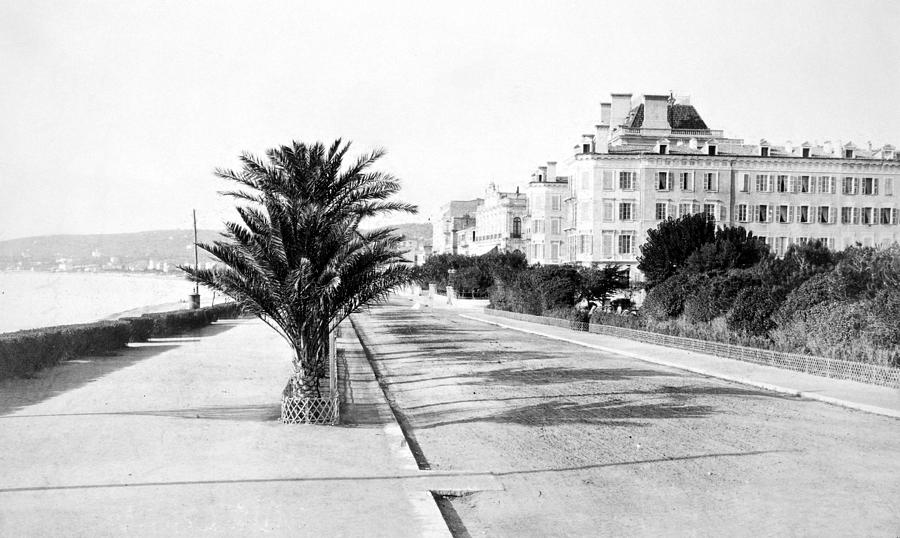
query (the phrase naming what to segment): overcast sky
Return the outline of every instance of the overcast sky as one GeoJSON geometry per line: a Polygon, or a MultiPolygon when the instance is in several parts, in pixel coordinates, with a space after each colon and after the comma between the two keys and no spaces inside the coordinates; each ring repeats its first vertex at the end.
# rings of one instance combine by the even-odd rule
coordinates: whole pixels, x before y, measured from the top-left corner
{"type": "Polygon", "coordinates": [[[565,161],[582,132],[590,132],[611,92],[688,94],[709,126],[752,142],[764,137],[773,143],[834,140],[900,144],[900,2],[650,2],[453,2],[434,9],[436,3],[238,2],[172,2],[4,0],[0,10],[0,239],[56,233],[101,233],[190,227],[192,207],[197,209],[200,227],[215,228],[234,214],[215,192],[224,186],[210,174],[215,166],[233,167],[242,149],[257,152],[290,141],[351,139],[359,152],[381,146],[390,152],[380,166],[404,180],[403,199],[421,205],[420,221],[446,200],[475,198],[491,180],[510,188],[526,182],[533,168],[549,160],[565,161]]]}

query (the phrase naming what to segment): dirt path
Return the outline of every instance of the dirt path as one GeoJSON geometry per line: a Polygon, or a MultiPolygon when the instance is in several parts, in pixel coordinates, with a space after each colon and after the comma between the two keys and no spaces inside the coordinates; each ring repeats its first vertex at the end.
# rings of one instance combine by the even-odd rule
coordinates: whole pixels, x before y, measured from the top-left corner
{"type": "Polygon", "coordinates": [[[587,536],[660,535],[723,536],[898,535],[900,531],[900,421],[775,394],[463,319],[451,311],[415,310],[401,299],[356,318],[356,325],[384,375],[390,393],[405,416],[431,468],[495,472],[507,490],[474,494],[451,501],[466,531],[473,536],[587,536]]]}

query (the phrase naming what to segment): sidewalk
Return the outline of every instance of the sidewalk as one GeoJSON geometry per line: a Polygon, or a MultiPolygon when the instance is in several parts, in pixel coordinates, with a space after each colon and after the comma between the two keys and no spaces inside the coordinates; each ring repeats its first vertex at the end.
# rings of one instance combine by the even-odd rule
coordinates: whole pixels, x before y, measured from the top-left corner
{"type": "Polygon", "coordinates": [[[480,321],[502,327],[543,336],[629,357],[774,391],[892,417],[900,419],[900,390],[846,380],[833,379],[735,360],[721,358],[689,351],[650,344],[625,339],[498,317],[478,312],[459,313],[464,318],[480,321]]]}
{"type": "Polygon", "coordinates": [[[498,488],[492,477],[473,475],[440,476],[418,470],[349,323],[338,341],[348,370],[346,420],[342,427],[283,425],[278,421],[281,390],[290,372],[289,349],[274,332],[258,320],[226,320],[178,338],[156,339],[110,356],[84,358],[39,372],[34,378],[0,381],[0,536],[77,535],[193,536],[197,535],[450,536],[430,491],[498,488]]]}

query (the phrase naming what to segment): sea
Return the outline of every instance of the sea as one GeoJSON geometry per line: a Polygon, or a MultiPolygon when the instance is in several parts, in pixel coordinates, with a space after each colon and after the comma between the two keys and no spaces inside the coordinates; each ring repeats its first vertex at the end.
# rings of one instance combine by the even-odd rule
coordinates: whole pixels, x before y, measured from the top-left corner
{"type": "MultiPolygon", "coordinates": [[[[187,306],[188,295],[192,293],[195,285],[180,275],[163,275],[120,273],[80,273],[19,271],[9,272],[0,271],[0,333],[57,325],[84,323],[106,319],[113,319],[119,315],[138,315],[143,310],[175,309],[187,306]]],[[[201,297],[210,294],[201,288],[201,297]]]]}

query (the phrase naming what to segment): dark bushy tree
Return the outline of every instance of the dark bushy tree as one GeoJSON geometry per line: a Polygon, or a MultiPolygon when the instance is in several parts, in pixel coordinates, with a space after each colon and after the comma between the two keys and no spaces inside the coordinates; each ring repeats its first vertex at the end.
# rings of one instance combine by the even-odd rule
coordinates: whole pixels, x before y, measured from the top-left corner
{"type": "Polygon", "coordinates": [[[716,232],[714,220],[711,216],[701,213],[667,220],[660,223],[656,229],[649,230],[647,240],[640,248],[641,254],[638,258],[638,268],[645,275],[647,287],[651,288],[663,282],[681,269],[690,255],[700,248],[704,244],[714,242],[716,232]]]}
{"type": "Polygon", "coordinates": [[[629,288],[629,270],[617,264],[608,264],[601,268],[579,268],[580,286],[578,298],[603,307],[611,295],[618,291],[629,288]]]}
{"type": "Polygon", "coordinates": [[[398,181],[390,175],[370,169],[385,152],[377,150],[348,163],[344,161],[350,145],[337,140],[328,147],[320,143],[309,145],[297,142],[267,151],[266,162],[246,152],[241,158],[242,170],[217,170],[215,175],[238,184],[240,190],[224,194],[247,204],[236,208],[242,223],[227,222],[225,240],[199,246],[221,261],[226,268],[209,270],[181,267],[193,280],[232,297],[278,332],[294,349],[295,376],[290,381],[296,393],[306,396],[317,394],[328,353],[328,333],[336,324],[361,307],[386,296],[392,289],[409,281],[412,275],[399,247],[400,238],[391,227],[364,232],[359,229],[361,219],[393,211],[415,212],[415,206],[388,200],[401,189],[398,181]]]}
{"type": "Polygon", "coordinates": [[[714,241],[702,245],[688,257],[685,263],[685,271],[696,273],[724,273],[732,269],[742,269],[754,266],[767,256],[769,251],[768,246],[742,227],[738,226],[726,226],[716,229],[714,241]]]}

